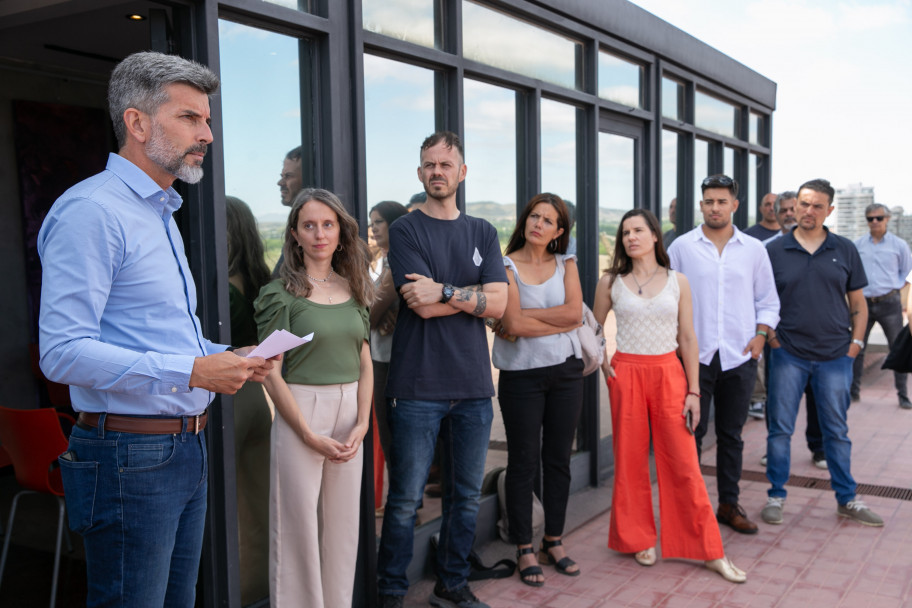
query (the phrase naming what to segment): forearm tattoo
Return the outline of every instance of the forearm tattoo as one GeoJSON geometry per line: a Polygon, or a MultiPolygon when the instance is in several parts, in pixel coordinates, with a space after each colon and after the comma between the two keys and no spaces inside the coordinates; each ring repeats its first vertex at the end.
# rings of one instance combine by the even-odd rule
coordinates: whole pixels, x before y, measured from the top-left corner
{"type": "Polygon", "coordinates": [[[481,292],[477,292],[477,304],[472,313],[475,316],[481,316],[485,312],[486,308],[486,298],[485,294],[481,292]]]}
{"type": "Polygon", "coordinates": [[[462,302],[466,302],[470,301],[473,293],[471,290],[464,288],[458,288],[455,293],[455,300],[462,302]]]}

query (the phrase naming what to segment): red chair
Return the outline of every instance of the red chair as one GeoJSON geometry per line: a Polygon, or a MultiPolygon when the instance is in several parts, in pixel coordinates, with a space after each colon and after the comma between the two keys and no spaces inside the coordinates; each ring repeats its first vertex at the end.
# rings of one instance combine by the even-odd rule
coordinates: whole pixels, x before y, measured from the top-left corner
{"type": "MultiPolygon", "coordinates": [[[[0,585],[2,579],[13,529],[14,518],[19,500],[24,494],[41,493],[54,495],[58,502],[58,516],[56,546],[50,605],[55,605],[62,539],[65,531],[64,525],[65,503],[60,471],[57,465],[57,457],[68,449],[68,442],[61,428],[60,420],[65,419],[72,424],[76,422],[69,414],[58,413],[52,408],[31,409],[27,410],[13,409],[0,406],[0,441],[12,461],[17,482],[23,489],[16,494],[13,500],[0,560],[0,585]]],[[[68,552],[72,550],[68,534],[67,537],[68,552]]]]}

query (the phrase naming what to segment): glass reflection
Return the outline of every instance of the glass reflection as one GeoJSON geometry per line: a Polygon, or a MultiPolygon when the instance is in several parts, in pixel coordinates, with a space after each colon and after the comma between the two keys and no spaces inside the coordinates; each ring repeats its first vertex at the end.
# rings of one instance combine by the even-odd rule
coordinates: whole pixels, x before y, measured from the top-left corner
{"type": "MultiPolygon", "coordinates": [[[[635,139],[610,133],[600,132],[598,143],[598,160],[599,252],[598,272],[599,278],[610,265],[613,255],[618,225],[624,213],[635,206],[635,139]]],[[[600,380],[599,414],[600,422],[599,437],[604,438],[611,435],[610,403],[603,374],[599,370],[600,380]]],[[[614,313],[610,312],[607,317],[604,326],[604,334],[606,338],[607,356],[613,355],[616,349],[616,330],[614,313]]]]}
{"type": "Polygon", "coordinates": [[[760,132],[761,118],[758,114],[751,112],[749,120],[749,141],[753,144],[760,144],[760,132]]]}
{"type": "Polygon", "coordinates": [[[578,88],[578,58],[582,52],[582,44],[467,0],[462,4],[463,24],[463,53],[465,57],[485,64],[546,81],[566,88],[578,88]]]}
{"type": "Polygon", "coordinates": [[[435,130],[434,95],[434,71],[366,54],[364,60],[366,167],[367,189],[367,209],[385,199],[407,204],[412,196],[424,191],[417,177],[416,170],[419,164],[419,148],[422,141],[435,130]]]}
{"type": "Polygon", "coordinates": [[[684,96],[685,89],[682,84],[667,77],[663,77],[662,82],[662,115],[667,118],[683,121],[685,120],[684,103],[685,105],[684,96]]]}
{"type": "Polygon", "coordinates": [[[697,90],[695,94],[695,126],[726,136],[734,137],[737,114],[733,105],[697,90]]]}
{"type": "Polygon", "coordinates": [[[598,93],[601,98],[638,108],[642,107],[641,84],[643,70],[641,66],[604,51],[600,51],[598,57],[598,93]]]}
{"type": "Polygon", "coordinates": [[[672,210],[676,208],[678,169],[678,145],[679,135],[672,131],[662,130],[661,201],[662,215],[663,243],[667,248],[677,235],[686,231],[686,227],[682,225],[672,213],[672,210]]]}
{"type": "MultiPolygon", "coordinates": [[[[219,20],[222,110],[226,192],[237,204],[228,210],[229,227],[237,225],[232,209],[251,209],[241,214],[250,225],[258,219],[259,231],[267,246],[265,265],[260,259],[258,275],[272,270],[279,256],[282,231],[288,215],[276,178],[287,169],[285,158],[289,151],[301,146],[301,116],[299,46],[308,42],[226,21],[219,20]]],[[[261,385],[251,383],[238,392],[234,399],[234,421],[242,604],[250,605],[268,596],[268,562],[269,440],[272,413],[261,385]]],[[[257,282],[232,277],[232,334],[243,330],[234,326],[236,305],[252,302],[257,282]]],[[[296,189],[301,187],[301,163],[298,159],[296,167],[296,189]]],[[[229,257],[236,240],[229,234],[229,257]]],[[[245,251],[257,250],[254,245],[243,245],[245,251]]],[[[255,268],[252,260],[246,270],[255,268]]]]}
{"type": "Polygon", "coordinates": [[[281,6],[303,12],[313,12],[313,0],[263,0],[264,2],[281,6]]]}
{"type": "Polygon", "coordinates": [[[577,109],[573,106],[542,98],[540,111],[541,119],[541,191],[559,194],[570,207],[572,221],[574,221],[568,253],[576,254],[576,244],[575,205],[577,189],[576,119],[577,109]]]}
{"type": "Polygon", "coordinates": [[[724,167],[723,172],[725,175],[735,178],[735,149],[728,147],[724,147],[723,152],[724,167]]]}
{"type": "Polygon", "coordinates": [[[748,182],[745,186],[746,203],[748,210],[747,226],[753,226],[757,221],[759,200],[767,193],[759,193],[757,180],[760,157],[751,153],[748,165],[748,182]]]}
{"type": "Polygon", "coordinates": [[[703,140],[696,139],[694,151],[694,183],[695,187],[694,202],[694,226],[701,224],[703,220],[699,205],[702,195],[701,184],[704,178],[709,175],[709,143],[703,140]]]}
{"type": "Polygon", "coordinates": [[[362,24],[364,29],[387,36],[431,48],[435,48],[434,7],[436,3],[432,0],[362,0],[362,24]]]}

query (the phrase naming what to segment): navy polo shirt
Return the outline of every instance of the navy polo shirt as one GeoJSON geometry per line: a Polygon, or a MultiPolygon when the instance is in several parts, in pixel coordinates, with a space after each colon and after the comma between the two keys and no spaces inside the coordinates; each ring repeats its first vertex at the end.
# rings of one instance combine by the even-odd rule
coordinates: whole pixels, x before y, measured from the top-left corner
{"type": "Polygon", "coordinates": [[[845,356],[850,345],[852,328],[846,296],[848,292],[861,289],[867,285],[867,280],[858,250],[851,241],[827,231],[827,238],[812,255],[795,239],[794,231],[770,242],[767,247],[781,304],[781,317],[776,333],[783,347],[792,355],[811,361],[826,361],[845,356]]]}

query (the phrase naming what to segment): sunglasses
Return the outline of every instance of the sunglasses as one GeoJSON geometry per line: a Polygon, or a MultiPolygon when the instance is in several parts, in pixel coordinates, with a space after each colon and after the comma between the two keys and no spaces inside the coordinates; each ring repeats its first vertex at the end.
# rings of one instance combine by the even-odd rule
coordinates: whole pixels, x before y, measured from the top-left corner
{"type": "Polygon", "coordinates": [[[871,223],[872,222],[880,222],[884,221],[885,217],[885,216],[880,215],[882,216],[867,216],[866,218],[867,222],[871,223]]]}
{"type": "Polygon", "coordinates": [[[719,176],[711,176],[704,179],[702,183],[702,188],[723,187],[728,188],[732,186],[734,182],[733,178],[723,175],[719,176]]]}

